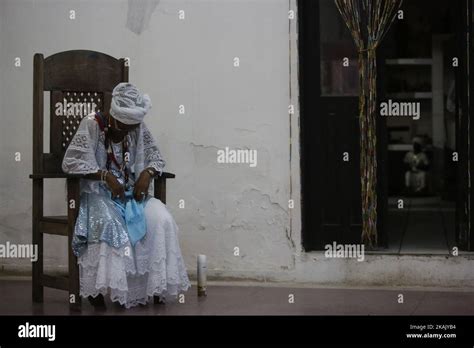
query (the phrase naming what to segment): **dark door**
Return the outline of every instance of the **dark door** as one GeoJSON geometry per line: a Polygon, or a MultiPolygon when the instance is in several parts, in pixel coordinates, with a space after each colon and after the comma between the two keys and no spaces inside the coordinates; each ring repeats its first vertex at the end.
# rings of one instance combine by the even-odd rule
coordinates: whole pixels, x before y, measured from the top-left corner
{"type": "Polygon", "coordinates": [[[333,0],[306,1],[300,0],[298,4],[299,8],[299,29],[301,137],[302,203],[303,225],[303,243],[305,250],[322,250],[326,244],[339,243],[360,243],[361,229],[361,208],[359,162],[358,86],[358,70],[356,49],[349,32],[336,8],[333,0]]]}

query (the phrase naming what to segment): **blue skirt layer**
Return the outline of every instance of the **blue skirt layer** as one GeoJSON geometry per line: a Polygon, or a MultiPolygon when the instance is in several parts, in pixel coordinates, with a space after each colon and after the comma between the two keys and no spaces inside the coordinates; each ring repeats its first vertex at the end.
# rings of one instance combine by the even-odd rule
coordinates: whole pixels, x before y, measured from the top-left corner
{"type": "Polygon", "coordinates": [[[99,193],[82,193],[81,195],[79,211],[75,226],[74,234],[72,242],[73,253],[78,257],[84,252],[89,243],[98,243],[102,241],[107,242],[111,247],[119,248],[129,242],[129,238],[126,224],[123,216],[123,212],[117,206],[111,198],[110,191],[100,187],[99,193]]]}

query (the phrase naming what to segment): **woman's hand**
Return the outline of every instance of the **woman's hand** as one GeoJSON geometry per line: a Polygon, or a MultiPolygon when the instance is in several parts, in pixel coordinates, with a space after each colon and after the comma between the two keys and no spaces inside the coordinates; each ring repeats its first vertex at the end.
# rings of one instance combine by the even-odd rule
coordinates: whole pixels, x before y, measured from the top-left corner
{"type": "Polygon", "coordinates": [[[151,176],[149,172],[145,170],[143,171],[142,171],[138,179],[135,183],[134,188],[133,195],[136,201],[140,202],[140,201],[144,200],[148,192],[151,176]]]}
{"type": "Polygon", "coordinates": [[[120,183],[114,175],[110,173],[109,172],[106,176],[106,182],[108,186],[112,193],[112,197],[115,198],[120,198],[123,202],[125,199],[125,194],[123,185],[121,184],[120,183]]]}

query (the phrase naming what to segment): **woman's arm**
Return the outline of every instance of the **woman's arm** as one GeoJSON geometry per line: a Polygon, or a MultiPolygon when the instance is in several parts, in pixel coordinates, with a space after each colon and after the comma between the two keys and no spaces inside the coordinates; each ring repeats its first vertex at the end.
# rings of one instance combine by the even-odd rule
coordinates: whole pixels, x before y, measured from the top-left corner
{"type": "Polygon", "coordinates": [[[85,179],[96,180],[100,180],[103,182],[105,182],[112,193],[113,198],[119,198],[123,200],[125,199],[125,194],[123,185],[119,183],[116,177],[107,170],[99,170],[98,172],[85,175],[85,179]]]}
{"type": "Polygon", "coordinates": [[[148,128],[145,123],[141,123],[144,146],[144,170],[151,169],[154,171],[154,175],[161,175],[166,163],[162,156],[157,143],[153,136],[148,128]]]}
{"type": "Polygon", "coordinates": [[[101,180],[103,179],[102,175],[106,175],[109,173],[107,171],[101,170],[97,171],[99,172],[93,173],[92,173],[85,175],[85,178],[92,180],[101,180]],[[107,174],[105,173],[106,172],[107,172],[107,174]]]}
{"type": "Polygon", "coordinates": [[[161,174],[165,165],[165,162],[161,154],[157,144],[153,136],[145,123],[142,123],[140,128],[143,144],[144,168],[139,175],[135,183],[134,192],[134,196],[136,200],[140,201],[145,198],[148,192],[149,186],[153,178],[161,174]]]}

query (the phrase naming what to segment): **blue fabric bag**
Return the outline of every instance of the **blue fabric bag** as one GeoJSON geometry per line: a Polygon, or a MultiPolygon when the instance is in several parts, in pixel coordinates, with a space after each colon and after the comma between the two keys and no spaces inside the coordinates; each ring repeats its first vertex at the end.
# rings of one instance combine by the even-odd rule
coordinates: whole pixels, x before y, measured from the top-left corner
{"type": "Polygon", "coordinates": [[[125,191],[125,203],[118,199],[112,199],[124,218],[125,222],[126,222],[127,230],[130,242],[133,246],[146,235],[146,220],[145,216],[144,209],[145,202],[137,202],[133,197],[133,192],[130,190],[125,191]]]}

